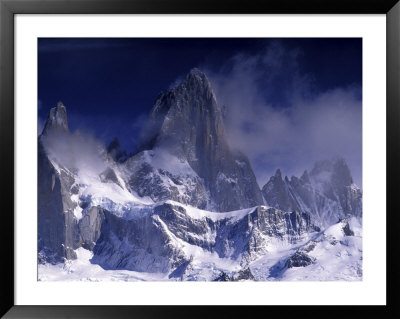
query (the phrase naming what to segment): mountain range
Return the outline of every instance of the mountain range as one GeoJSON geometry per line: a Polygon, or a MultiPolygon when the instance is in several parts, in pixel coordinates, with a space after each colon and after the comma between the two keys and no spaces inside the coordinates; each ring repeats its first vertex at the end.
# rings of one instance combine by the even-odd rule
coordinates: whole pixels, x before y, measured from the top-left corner
{"type": "Polygon", "coordinates": [[[206,280],[211,281],[316,279],[321,280],[360,280],[362,273],[361,221],[362,213],[362,191],[353,181],[349,168],[343,158],[318,161],[309,173],[306,169],[301,177],[283,177],[279,168],[263,187],[259,186],[250,162],[245,154],[230,147],[226,135],[223,115],[212,87],[205,74],[197,69],[192,69],[182,82],[162,93],[157,97],[143,130],[137,150],[131,155],[123,151],[116,138],[107,147],[81,132],[70,132],[66,107],[60,102],[50,111],[44,128],[38,139],[38,246],[39,280],[49,280],[49,273],[80,273],[77,261],[86,256],[86,267],[101,267],[106,279],[118,277],[145,280],[206,280]],[[330,267],[337,267],[314,278],[310,272],[330,267]]]}

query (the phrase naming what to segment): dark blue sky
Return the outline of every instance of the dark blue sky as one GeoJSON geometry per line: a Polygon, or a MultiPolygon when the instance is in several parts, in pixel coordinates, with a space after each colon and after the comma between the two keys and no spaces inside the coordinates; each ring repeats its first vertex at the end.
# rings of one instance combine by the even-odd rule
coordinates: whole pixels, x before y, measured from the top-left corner
{"type": "MultiPolygon", "coordinates": [[[[294,91],[304,100],[311,100],[324,92],[341,88],[353,88],[357,99],[361,101],[362,73],[362,38],[299,38],[271,39],[249,38],[120,38],[39,38],[38,43],[38,113],[40,126],[45,121],[48,111],[60,100],[66,105],[71,131],[78,129],[91,133],[107,144],[115,135],[120,139],[122,146],[129,151],[133,151],[142,125],[157,95],[178,79],[183,77],[192,67],[197,67],[221,81],[224,77],[228,80],[238,66],[238,59],[244,68],[250,59],[254,73],[258,73],[252,80],[257,87],[260,98],[270,107],[279,110],[292,107],[294,91]],[[275,52],[272,58],[270,52],[275,52]]],[[[242,123],[245,130],[247,123],[242,123]]]]}
{"type": "MultiPolygon", "coordinates": [[[[231,39],[148,39],[116,38],[104,39],[82,38],[40,38],[38,42],[39,50],[38,61],[39,93],[39,118],[45,119],[50,108],[60,100],[66,105],[70,119],[71,130],[83,126],[107,143],[116,134],[126,148],[133,148],[135,137],[140,126],[134,119],[148,113],[157,95],[171,85],[177,78],[185,75],[192,68],[205,66],[208,70],[223,73],[231,68],[230,58],[238,54],[254,55],[262,52],[273,42],[279,41],[285,49],[302,52],[297,58],[300,72],[312,76],[312,86],[303,94],[311,94],[339,87],[357,84],[361,86],[362,71],[361,58],[361,39],[255,39],[251,38],[231,39]]],[[[287,106],[286,89],[293,74],[283,68],[281,74],[275,77],[276,88],[268,90],[267,101],[277,107],[287,106]]],[[[292,61],[287,61],[286,65],[289,69],[292,61]]]]}

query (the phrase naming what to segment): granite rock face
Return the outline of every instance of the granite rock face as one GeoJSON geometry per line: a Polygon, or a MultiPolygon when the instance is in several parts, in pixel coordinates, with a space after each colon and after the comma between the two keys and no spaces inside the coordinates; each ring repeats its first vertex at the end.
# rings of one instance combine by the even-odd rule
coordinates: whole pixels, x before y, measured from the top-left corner
{"type": "Polygon", "coordinates": [[[203,209],[207,208],[209,204],[209,197],[203,181],[191,168],[186,161],[180,161],[175,157],[164,151],[156,150],[152,151],[143,151],[128,159],[125,164],[126,176],[128,176],[127,183],[132,191],[143,197],[149,197],[155,202],[167,200],[172,200],[203,209]],[[174,163],[173,167],[168,167],[170,163],[174,163]]]}
{"type": "Polygon", "coordinates": [[[271,238],[284,242],[297,243],[306,233],[315,231],[314,227],[310,222],[310,218],[305,214],[287,213],[271,208],[259,207],[251,209],[240,217],[228,217],[222,216],[216,219],[209,217],[193,217],[186,208],[178,204],[164,203],[145,214],[141,214],[128,220],[116,216],[103,209],[104,219],[101,230],[101,235],[94,249],[94,255],[92,262],[97,263],[106,269],[125,269],[137,271],[171,273],[170,277],[183,277],[194,257],[189,253],[196,247],[200,248],[211,253],[217,253],[220,258],[228,258],[240,260],[240,264],[244,267],[259,256],[267,252],[271,238]]]}
{"type": "Polygon", "coordinates": [[[262,205],[263,199],[250,164],[246,156],[240,153],[231,150],[226,140],[221,110],[217,103],[213,90],[205,74],[194,68],[179,85],[159,95],[154,105],[144,132],[139,150],[161,149],[173,154],[179,159],[188,163],[191,168],[202,181],[202,185],[208,196],[207,200],[209,209],[216,211],[228,211],[262,205]]]}
{"type": "Polygon", "coordinates": [[[87,249],[92,250],[94,247],[101,234],[101,230],[102,224],[105,218],[103,211],[100,207],[95,206],[90,208],[83,218],[80,219],[78,224],[79,226],[80,242],[80,246],[87,249]]]}
{"type": "MultiPolygon", "coordinates": [[[[64,166],[49,154],[48,141],[62,143],[66,141],[69,133],[66,109],[60,101],[55,108],[51,109],[43,131],[38,140],[38,242],[39,262],[45,262],[56,263],[61,262],[65,259],[76,259],[75,249],[81,247],[92,249],[100,234],[100,228],[103,218],[102,213],[95,207],[89,208],[86,214],[80,220],[75,214],[79,204],[72,198],[78,194],[79,188],[76,182],[74,168],[64,166]]],[[[110,182],[116,174],[109,168],[103,175],[104,182],[110,182]]]]}
{"type": "Polygon", "coordinates": [[[77,203],[71,200],[76,184],[72,173],[60,165],[56,169],[49,159],[41,143],[39,141],[39,148],[38,171],[40,178],[38,185],[38,242],[39,258],[44,262],[49,262],[54,263],[61,262],[65,259],[76,259],[76,253],[73,251],[81,246],[92,251],[100,234],[101,227],[104,217],[102,210],[97,207],[89,207],[82,218],[78,219],[73,212],[78,207],[77,203]]]}
{"type": "Polygon", "coordinates": [[[58,102],[56,107],[52,108],[50,111],[42,133],[39,138],[38,143],[38,174],[39,178],[38,189],[38,248],[40,260],[55,263],[62,261],[64,258],[71,259],[75,259],[76,255],[74,251],[77,247],[77,243],[79,240],[79,233],[78,226],[73,213],[75,205],[70,198],[70,191],[75,181],[72,175],[62,167],[56,168],[49,159],[44,145],[47,138],[52,135],[61,136],[69,133],[66,109],[62,102],[58,102]]]}
{"type": "Polygon", "coordinates": [[[101,228],[101,235],[94,249],[94,255],[92,262],[97,263],[106,269],[125,269],[146,272],[157,272],[166,273],[175,268],[186,261],[184,253],[179,247],[174,245],[173,239],[166,230],[164,225],[157,215],[152,216],[144,215],[132,220],[126,220],[118,217],[107,211],[103,211],[105,218],[101,228]]]}
{"type": "Polygon", "coordinates": [[[353,216],[357,217],[361,217],[362,213],[362,194],[360,189],[354,184],[348,167],[344,159],[331,160],[317,162],[309,174],[306,170],[300,178],[292,176],[290,180],[287,177],[283,178],[279,169],[275,174],[262,189],[263,195],[268,205],[287,211],[309,212],[315,224],[324,227],[334,224],[340,219],[353,216]]]}
{"type": "Polygon", "coordinates": [[[61,101],[57,103],[56,107],[52,108],[49,113],[42,134],[43,135],[45,136],[49,134],[54,134],[61,133],[61,134],[69,132],[67,115],[66,108],[62,102],[61,101]]]}
{"type": "Polygon", "coordinates": [[[112,168],[108,167],[99,175],[101,181],[104,183],[114,183],[120,187],[122,188],[122,186],[115,172],[112,168]]]}
{"type": "MultiPolygon", "coordinates": [[[[47,156],[46,151],[40,138],[39,137],[38,148],[38,174],[39,178],[38,189],[38,249],[45,260],[54,263],[62,261],[64,258],[71,259],[75,259],[76,255],[74,249],[78,248],[79,238],[79,228],[73,212],[76,206],[71,200],[71,190],[75,182],[73,177],[69,171],[60,166],[56,169],[47,156]]],[[[50,134],[48,129],[47,134],[50,134]]]]}

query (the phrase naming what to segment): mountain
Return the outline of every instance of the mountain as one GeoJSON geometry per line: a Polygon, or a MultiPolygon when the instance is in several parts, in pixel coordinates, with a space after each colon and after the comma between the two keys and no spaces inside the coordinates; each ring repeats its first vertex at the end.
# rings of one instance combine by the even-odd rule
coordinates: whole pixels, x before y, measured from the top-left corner
{"type": "MultiPolygon", "coordinates": [[[[269,250],[275,241],[293,244],[308,238],[308,234],[319,230],[313,226],[308,213],[287,212],[263,206],[259,206],[228,212],[211,212],[169,200],[159,202],[141,198],[132,193],[127,183],[130,179],[132,161],[146,156],[151,158],[149,167],[165,174],[169,178],[175,173],[171,167],[166,171],[162,171],[155,165],[175,165],[173,154],[148,151],[144,151],[122,163],[116,163],[106,150],[97,145],[92,150],[88,143],[84,144],[85,149],[90,149],[98,163],[84,154],[78,136],[73,135],[68,129],[62,131],[55,125],[54,129],[39,137],[39,161],[38,220],[39,262],[56,264],[68,260],[76,260],[79,249],[83,248],[93,252],[91,263],[100,265],[104,269],[125,269],[135,271],[153,273],[167,273],[171,280],[200,278],[189,270],[198,271],[204,267],[217,266],[207,280],[212,280],[219,276],[221,272],[227,271],[226,264],[233,260],[238,271],[269,250]],[[73,153],[77,156],[90,161],[91,165],[66,158],[73,153]],[[169,158],[156,158],[161,154],[169,158]],[[74,149],[73,144],[78,144],[80,148],[74,149]],[[193,257],[204,254],[204,258],[193,257]]],[[[61,126],[64,122],[56,117],[50,119],[61,126]]],[[[56,111],[59,105],[50,110],[51,114],[65,114],[56,111]]],[[[159,189],[150,187],[149,191],[157,193],[159,189]]],[[[146,180],[147,170],[140,175],[146,180]]],[[[194,172],[186,162],[188,172],[194,172]]],[[[179,173],[185,172],[179,167],[179,173]]]]}
{"type": "Polygon", "coordinates": [[[181,83],[158,96],[153,106],[137,152],[129,156],[122,150],[116,138],[107,148],[96,140],[80,132],[69,132],[66,107],[60,102],[51,109],[43,131],[38,140],[38,246],[39,280],[97,278],[101,277],[107,280],[210,280],[221,281],[257,280],[280,280],[295,276],[307,278],[308,269],[316,269],[321,279],[340,278],[344,280],[359,280],[361,276],[361,191],[354,185],[348,168],[344,160],[318,162],[310,173],[305,172],[301,178],[283,178],[280,169],[260,191],[249,161],[245,155],[231,149],[227,143],[221,112],[207,77],[199,70],[193,69],[181,83]],[[339,271],[325,274],[320,266],[327,269],[326,260],[332,261],[331,268],[339,271]],[[353,257],[336,258],[350,248],[353,257]]]}
{"type": "Polygon", "coordinates": [[[62,261],[64,257],[68,259],[74,259],[76,256],[74,249],[78,248],[77,241],[78,227],[73,214],[76,204],[72,202],[71,195],[77,191],[73,186],[75,181],[73,175],[61,166],[55,164],[50,160],[46,148],[47,142],[54,138],[62,141],[69,132],[66,109],[62,102],[58,102],[56,107],[51,109],[42,133],[39,137],[38,144],[38,174],[39,178],[38,187],[38,242],[39,258],[53,263],[62,261]]]}
{"type": "Polygon", "coordinates": [[[263,195],[267,204],[273,207],[286,211],[310,212],[314,223],[319,226],[326,227],[335,223],[340,219],[351,217],[361,217],[362,213],[362,193],[358,186],[353,182],[348,165],[342,157],[337,159],[320,161],[316,163],[310,173],[306,170],[300,178],[293,176],[289,181],[288,177],[283,178],[279,168],[262,189],[263,195]]]}
{"type": "MultiPolygon", "coordinates": [[[[244,154],[231,150],[227,143],[221,109],[218,104],[210,83],[204,73],[197,69],[192,69],[183,81],[178,85],[159,95],[154,104],[140,144],[139,150],[150,150],[172,154],[177,160],[177,166],[183,165],[192,170],[190,180],[196,193],[200,193],[202,197],[187,203],[200,208],[207,208],[214,211],[228,211],[250,207],[263,204],[263,199],[253,171],[249,161],[244,154]]],[[[134,191],[141,192],[139,183],[133,178],[131,184],[134,191]]],[[[175,191],[170,189],[180,185],[174,183],[174,179],[170,178],[172,187],[164,192],[170,194],[175,191]]],[[[189,190],[186,194],[190,197],[195,194],[189,190]]],[[[179,197],[174,197],[176,201],[181,201],[179,197]]],[[[176,180],[183,179],[176,175],[176,180]]],[[[147,165],[143,165],[145,169],[149,169],[147,165]]],[[[162,195],[159,199],[166,199],[162,195]]],[[[130,161],[136,161],[135,157],[130,161]]],[[[160,176],[160,180],[165,178],[160,176]]]]}
{"type": "Polygon", "coordinates": [[[95,220],[95,211],[92,205],[98,200],[103,201],[105,196],[112,200],[116,197],[138,202],[125,187],[125,183],[119,174],[117,165],[101,144],[94,143],[85,136],[70,133],[68,126],[66,107],[60,102],[50,110],[48,118],[42,133],[38,139],[38,239],[39,261],[44,262],[56,263],[76,258],[76,249],[80,247],[92,248],[98,238],[101,224],[99,220],[95,220]]]}

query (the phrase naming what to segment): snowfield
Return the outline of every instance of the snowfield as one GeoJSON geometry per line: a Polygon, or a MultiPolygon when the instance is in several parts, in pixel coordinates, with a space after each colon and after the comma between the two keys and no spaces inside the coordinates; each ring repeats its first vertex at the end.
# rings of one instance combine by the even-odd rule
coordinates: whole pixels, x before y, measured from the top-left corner
{"type": "MultiPolygon", "coordinates": [[[[361,226],[357,218],[352,218],[348,222],[354,235],[346,236],[343,230],[344,223],[340,222],[320,232],[311,234],[298,243],[291,245],[286,242],[274,239],[270,239],[267,253],[249,264],[249,269],[254,277],[253,281],[358,281],[362,280],[362,247],[361,226]],[[313,262],[305,267],[287,267],[287,260],[297,252],[306,249],[313,262]]],[[[239,272],[242,268],[238,260],[227,258],[220,258],[216,253],[212,253],[197,246],[188,244],[170,233],[176,242],[192,259],[190,265],[183,273],[179,273],[179,269],[168,274],[162,273],[153,273],[124,270],[107,270],[96,264],[90,263],[94,253],[83,248],[79,248],[75,250],[78,258],[54,265],[46,263],[38,265],[38,281],[166,281],[170,280],[205,281],[214,281],[223,273],[231,276],[239,272]]],[[[196,218],[203,218],[221,214],[203,211],[191,208],[190,214],[201,213],[196,218]]],[[[242,210],[235,212],[225,213],[226,217],[247,214],[251,210],[242,210]]]]}
{"type": "Polygon", "coordinates": [[[362,281],[362,247],[361,226],[358,220],[352,218],[349,222],[350,227],[354,232],[354,236],[345,236],[340,223],[333,225],[323,232],[317,234],[309,241],[305,244],[285,250],[281,250],[274,254],[268,254],[253,263],[250,267],[255,277],[260,280],[305,281],[362,281]],[[300,267],[286,268],[284,265],[288,257],[293,254],[296,250],[307,245],[315,247],[307,254],[314,259],[313,263],[305,267],[300,267]]]}

